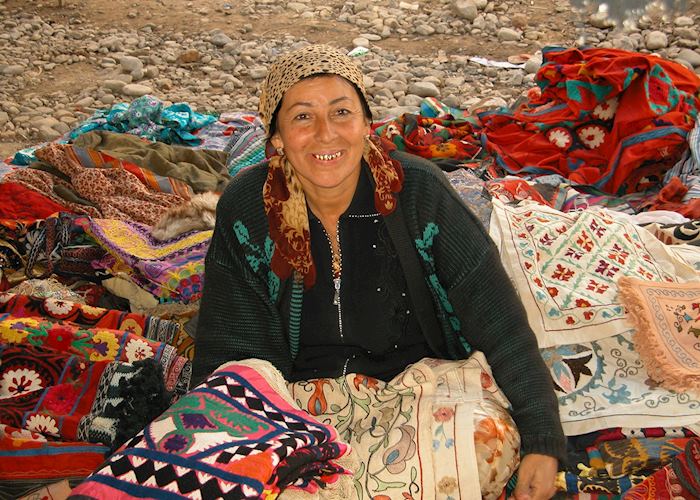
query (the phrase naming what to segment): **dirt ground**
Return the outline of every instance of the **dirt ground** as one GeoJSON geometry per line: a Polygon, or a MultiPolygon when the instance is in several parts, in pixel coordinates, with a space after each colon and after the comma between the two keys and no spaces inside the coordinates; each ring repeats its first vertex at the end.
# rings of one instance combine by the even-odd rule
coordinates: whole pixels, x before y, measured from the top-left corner
{"type": "MultiPolygon", "coordinates": [[[[307,39],[312,42],[326,42],[332,40],[350,40],[362,32],[357,26],[336,21],[319,19],[303,20],[289,12],[272,14],[263,12],[251,15],[241,15],[241,9],[248,1],[207,0],[190,1],[182,0],[52,0],[30,2],[26,0],[7,0],[6,5],[10,11],[18,9],[64,24],[69,22],[76,30],[81,26],[133,30],[148,25],[157,25],[162,33],[172,32],[193,33],[221,29],[233,38],[240,35],[240,29],[246,24],[252,25],[252,29],[245,37],[249,39],[269,39],[289,34],[307,39]]],[[[422,56],[434,56],[439,48],[447,54],[479,55],[503,61],[510,55],[533,52],[540,47],[533,45],[527,48],[510,46],[489,42],[483,37],[434,35],[428,38],[409,35],[402,40],[400,36],[394,36],[374,43],[384,49],[422,56]]],[[[79,94],[87,80],[93,82],[101,79],[101,69],[96,65],[81,63],[68,66],[57,66],[53,71],[40,74],[34,84],[23,89],[16,101],[57,91],[79,94]]],[[[559,25],[551,18],[552,2],[548,0],[532,0],[510,14],[520,12],[526,14],[530,24],[545,33],[548,41],[566,40],[574,37],[573,24],[559,25]]],[[[0,158],[27,146],[20,142],[0,142],[0,158]]],[[[340,6],[343,2],[339,0],[325,0],[326,5],[340,6]]]]}
{"type": "MultiPolygon", "coordinates": [[[[244,0],[98,0],[50,0],[31,2],[24,0],[7,0],[6,5],[10,11],[18,9],[64,24],[69,23],[76,30],[79,26],[134,30],[150,24],[156,25],[161,33],[175,32],[192,33],[221,29],[233,38],[240,35],[241,28],[246,24],[252,25],[252,30],[245,37],[252,40],[280,37],[289,34],[307,39],[313,42],[325,42],[333,40],[350,40],[362,32],[359,27],[333,20],[303,19],[289,12],[272,14],[263,12],[243,15],[248,2],[244,0]]],[[[497,9],[512,7],[504,12],[511,17],[516,14],[524,14],[529,26],[545,34],[539,42],[532,42],[526,47],[496,43],[483,36],[456,36],[434,35],[427,37],[411,35],[403,37],[396,35],[374,43],[384,49],[422,56],[435,56],[438,50],[444,50],[447,55],[478,55],[497,60],[506,60],[508,56],[534,52],[544,44],[564,43],[570,46],[576,38],[576,28],[582,26],[582,17],[572,11],[556,12],[556,4],[568,5],[565,0],[528,0],[517,2],[496,2],[497,9]]],[[[57,66],[53,71],[40,74],[33,85],[24,89],[17,100],[60,90],[68,94],[80,92],[87,80],[93,82],[100,79],[100,68],[87,62],[68,66],[57,66]]],[[[0,157],[27,146],[17,142],[0,142],[0,157]]],[[[324,0],[324,5],[339,6],[344,3],[340,0],[324,0]]],[[[690,10],[698,10],[698,0],[689,0],[690,10]]],[[[414,0],[426,5],[426,0],[414,0]]]]}

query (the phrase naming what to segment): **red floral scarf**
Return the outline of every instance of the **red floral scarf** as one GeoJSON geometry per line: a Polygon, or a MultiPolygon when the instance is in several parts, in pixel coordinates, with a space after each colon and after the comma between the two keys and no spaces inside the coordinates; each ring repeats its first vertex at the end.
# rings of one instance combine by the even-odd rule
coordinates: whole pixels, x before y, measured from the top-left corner
{"type": "MultiPolygon", "coordinates": [[[[296,279],[303,279],[306,290],[315,283],[316,271],[311,254],[309,224],[305,194],[292,166],[285,156],[276,155],[270,158],[267,178],[263,188],[263,200],[270,228],[270,233],[275,245],[271,265],[272,271],[282,279],[286,279],[294,272],[296,279]]],[[[375,186],[374,196],[376,209],[383,215],[391,214],[396,208],[396,193],[401,191],[403,183],[403,170],[399,162],[390,158],[388,153],[396,147],[374,135],[366,141],[363,157],[371,172],[375,186]]]]}

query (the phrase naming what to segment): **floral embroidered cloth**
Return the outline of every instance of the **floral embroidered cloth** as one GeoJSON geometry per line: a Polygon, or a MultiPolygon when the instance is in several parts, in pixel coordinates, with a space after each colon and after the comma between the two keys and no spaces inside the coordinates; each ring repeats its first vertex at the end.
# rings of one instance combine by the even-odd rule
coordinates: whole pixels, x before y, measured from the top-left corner
{"type": "Polygon", "coordinates": [[[618,294],[618,279],[627,276],[675,284],[681,281],[697,280],[698,274],[689,259],[680,257],[673,247],[664,245],[649,232],[604,209],[569,213],[562,213],[543,205],[523,203],[518,206],[507,206],[493,199],[494,209],[490,233],[500,245],[502,260],[526,308],[530,324],[538,339],[543,358],[550,370],[560,404],[560,416],[565,434],[572,436],[612,427],[658,427],[683,426],[699,422],[700,395],[689,392],[676,392],[661,386],[651,378],[634,344],[633,331],[627,322],[627,311],[618,294]]]}
{"type": "MultiPolygon", "coordinates": [[[[6,313],[15,318],[27,317],[40,318],[58,323],[69,322],[76,327],[115,330],[132,334],[137,338],[143,337],[148,340],[165,344],[158,349],[170,349],[165,346],[173,346],[176,350],[178,355],[183,356],[182,351],[188,350],[194,342],[179,323],[154,316],[91,306],[75,302],[69,299],[52,297],[46,298],[15,293],[0,293],[0,314],[6,313]]],[[[185,383],[190,382],[188,377],[185,383]]],[[[168,355],[166,359],[172,357],[168,355]]],[[[90,354],[95,356],[99,354],[90,354]]]]}
{"type": "Polygon", "coordinates": [[[566,213],[532,202],[510,207],[495,199],[490,235],[501,244],[502,260],[507,271],[511,276],[526,308],[530,324],[537,336],[540,347],[598,340],[624,332],[630,328],[622,320],[627,316],[618,294],[617,281],[624,276],[671,283],[698,280],[698,273],[690,264],[644,229],[617,217],[615,213],[605,209],[566,213]]]}
{"type": "MultiPolygon", "coordinates": [[[[300,487],[313,493],[320,485],[331,489],[348,472],[334,461],[349,453],[349,447],[340,441],[334,428],[318,421],[293,405],[287,396],[282,375],[267,362],[253,360],[222,365],[201,384],[183,397],[110,457],[108,461],[71,492],[74,498],[126,498],[161,497],[165,490],[170,498],[276,498],[280,491],[290,487],[300,487]]],[[[349,487],[346,481],[339,486],[349,487]]],[[[352,494],[346,489],[346,498],[352,494]]]]}
{"type": "Polygon", "coordinates": [[[132,436],[188,389],[191,370],[190,361],[177,355],[174,347],[163,342],[142,337],[140,333],[162,338],[172,338],[176,330],[171,323],[131,313],[108,310],[51,298],[44,299],[0,292],[0,440],[0,497],[18,497],[22,493],[59,479],[84,477],[103,461],[106,452],[132,436]]]}
{"type": "Polygon", "coordinates": [[[342,438],[351,444],[362,465],[355,473],[356,497],[362,500],[387,500],[397,498],[465,499],[476,498],[497,499],[519,463],[520,437],[506,408],[507,402],[491,376],[490,369],[482,353],[477,351],[468,360],[446,361],[427,358],[410,366],[388,383],[358,374],[349,374],[344,377],[314,379],[290,384],[290,391],[297,404],[317,418],[334,426],[342,438]]]}
{"type": "Polygon", "coordinates": [[[662,386],[679,391],[692,391],[700,395],[700,351],[697,346],[700,335],[700,280],[687,283],[672,283],[654,282],[631,278],[619,279],[620,293],[624,304],[630,312],[629,317],[631,322],[636,328],[634,339],[636,348],[644,361],[650,376],[662,386]]]}
{"type": "Polygon", "coordinates": [[[665,172],[675,164],[687,148],[686,137],[693,127],[700,103],[695,95],[700,85],[700,78],[682,65],[652,55],[602,48],[574,49],[548,47],[543,50],[543,64],[535,77],[542,94],[513,111],[506,109],[479,114],[486,150],[497,157],[497,164],[513,174],[526,175],[559,174],[578,184],[593,185],[607,193],[622,194],[646,190],[661,183],[665,172]]]}

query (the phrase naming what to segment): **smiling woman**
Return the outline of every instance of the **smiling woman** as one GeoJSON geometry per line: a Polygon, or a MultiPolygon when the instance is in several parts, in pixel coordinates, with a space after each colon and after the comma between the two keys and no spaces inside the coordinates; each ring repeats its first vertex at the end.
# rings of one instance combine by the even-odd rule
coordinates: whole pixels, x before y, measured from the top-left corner
{"type": "Polygon", "coordinates": [[[566,453],[552,382],[524,311],[501,264],[499,254],[480,222],[450,187],[442,173],[430,162],[398,151],[371,133],[371,117],[362,74],[351,58],[328,46],[311,45],[281,56],[270,68],[261,90],[259,110],[272,154],[268,160],[234,177],[218,203],[215,229],[206,259],[204,289],[196,339],[194,377],[201,381],[225,361],[258,358],[271,362],[288,380],[298,406],[337,428],[342,438],[351,441],[364,466],[354,472],[361,498],[375,498],[392,485],[391,497],[496,498],[500,494],[522,454],[515,498],[545,499],[553,496],[557,459],[566,453]],[[464,403],[480,391],[486,391],[478,403],[464,403]],[[501,389],[513,408],[508,415],[501,389]]]}

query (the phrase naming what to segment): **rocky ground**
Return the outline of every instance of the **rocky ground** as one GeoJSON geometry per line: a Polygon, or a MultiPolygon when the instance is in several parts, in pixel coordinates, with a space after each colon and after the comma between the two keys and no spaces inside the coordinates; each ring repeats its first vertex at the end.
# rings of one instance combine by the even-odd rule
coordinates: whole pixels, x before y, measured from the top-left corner
{"type": "Polygon", "coordinates": [[[257,108],[259,82],[265,77],[267,64],[278,54],[305,42],[325,42],[348,50],[365,46],[369,51],[358,59],[363,68],[375,118],[414,110],[423,97],[435,96],[447,104],[469,109],[486,104],[508,104],[532,86],[541,61],[540,48],[549,45],[575,46],[583,44],[656,53],[700,71],[700,46],[699,42],[700,0],[688,0],[673,13],[651,4],[634,23],[615,22],[598,11],[575,11],[567,0],[359,0],[345,2],[337,0],[199,0],[195,2],[176,0],[47,0],[29,3],[25,0],[0,0],[0,158],[41,141],[54,140],[99,109],[149,93],[167,102],[188,102],[196,111],[216,113],[257,108]],[[472,57],[524,65],[517,68],[499,68],[472,61],[472,57]]]}

